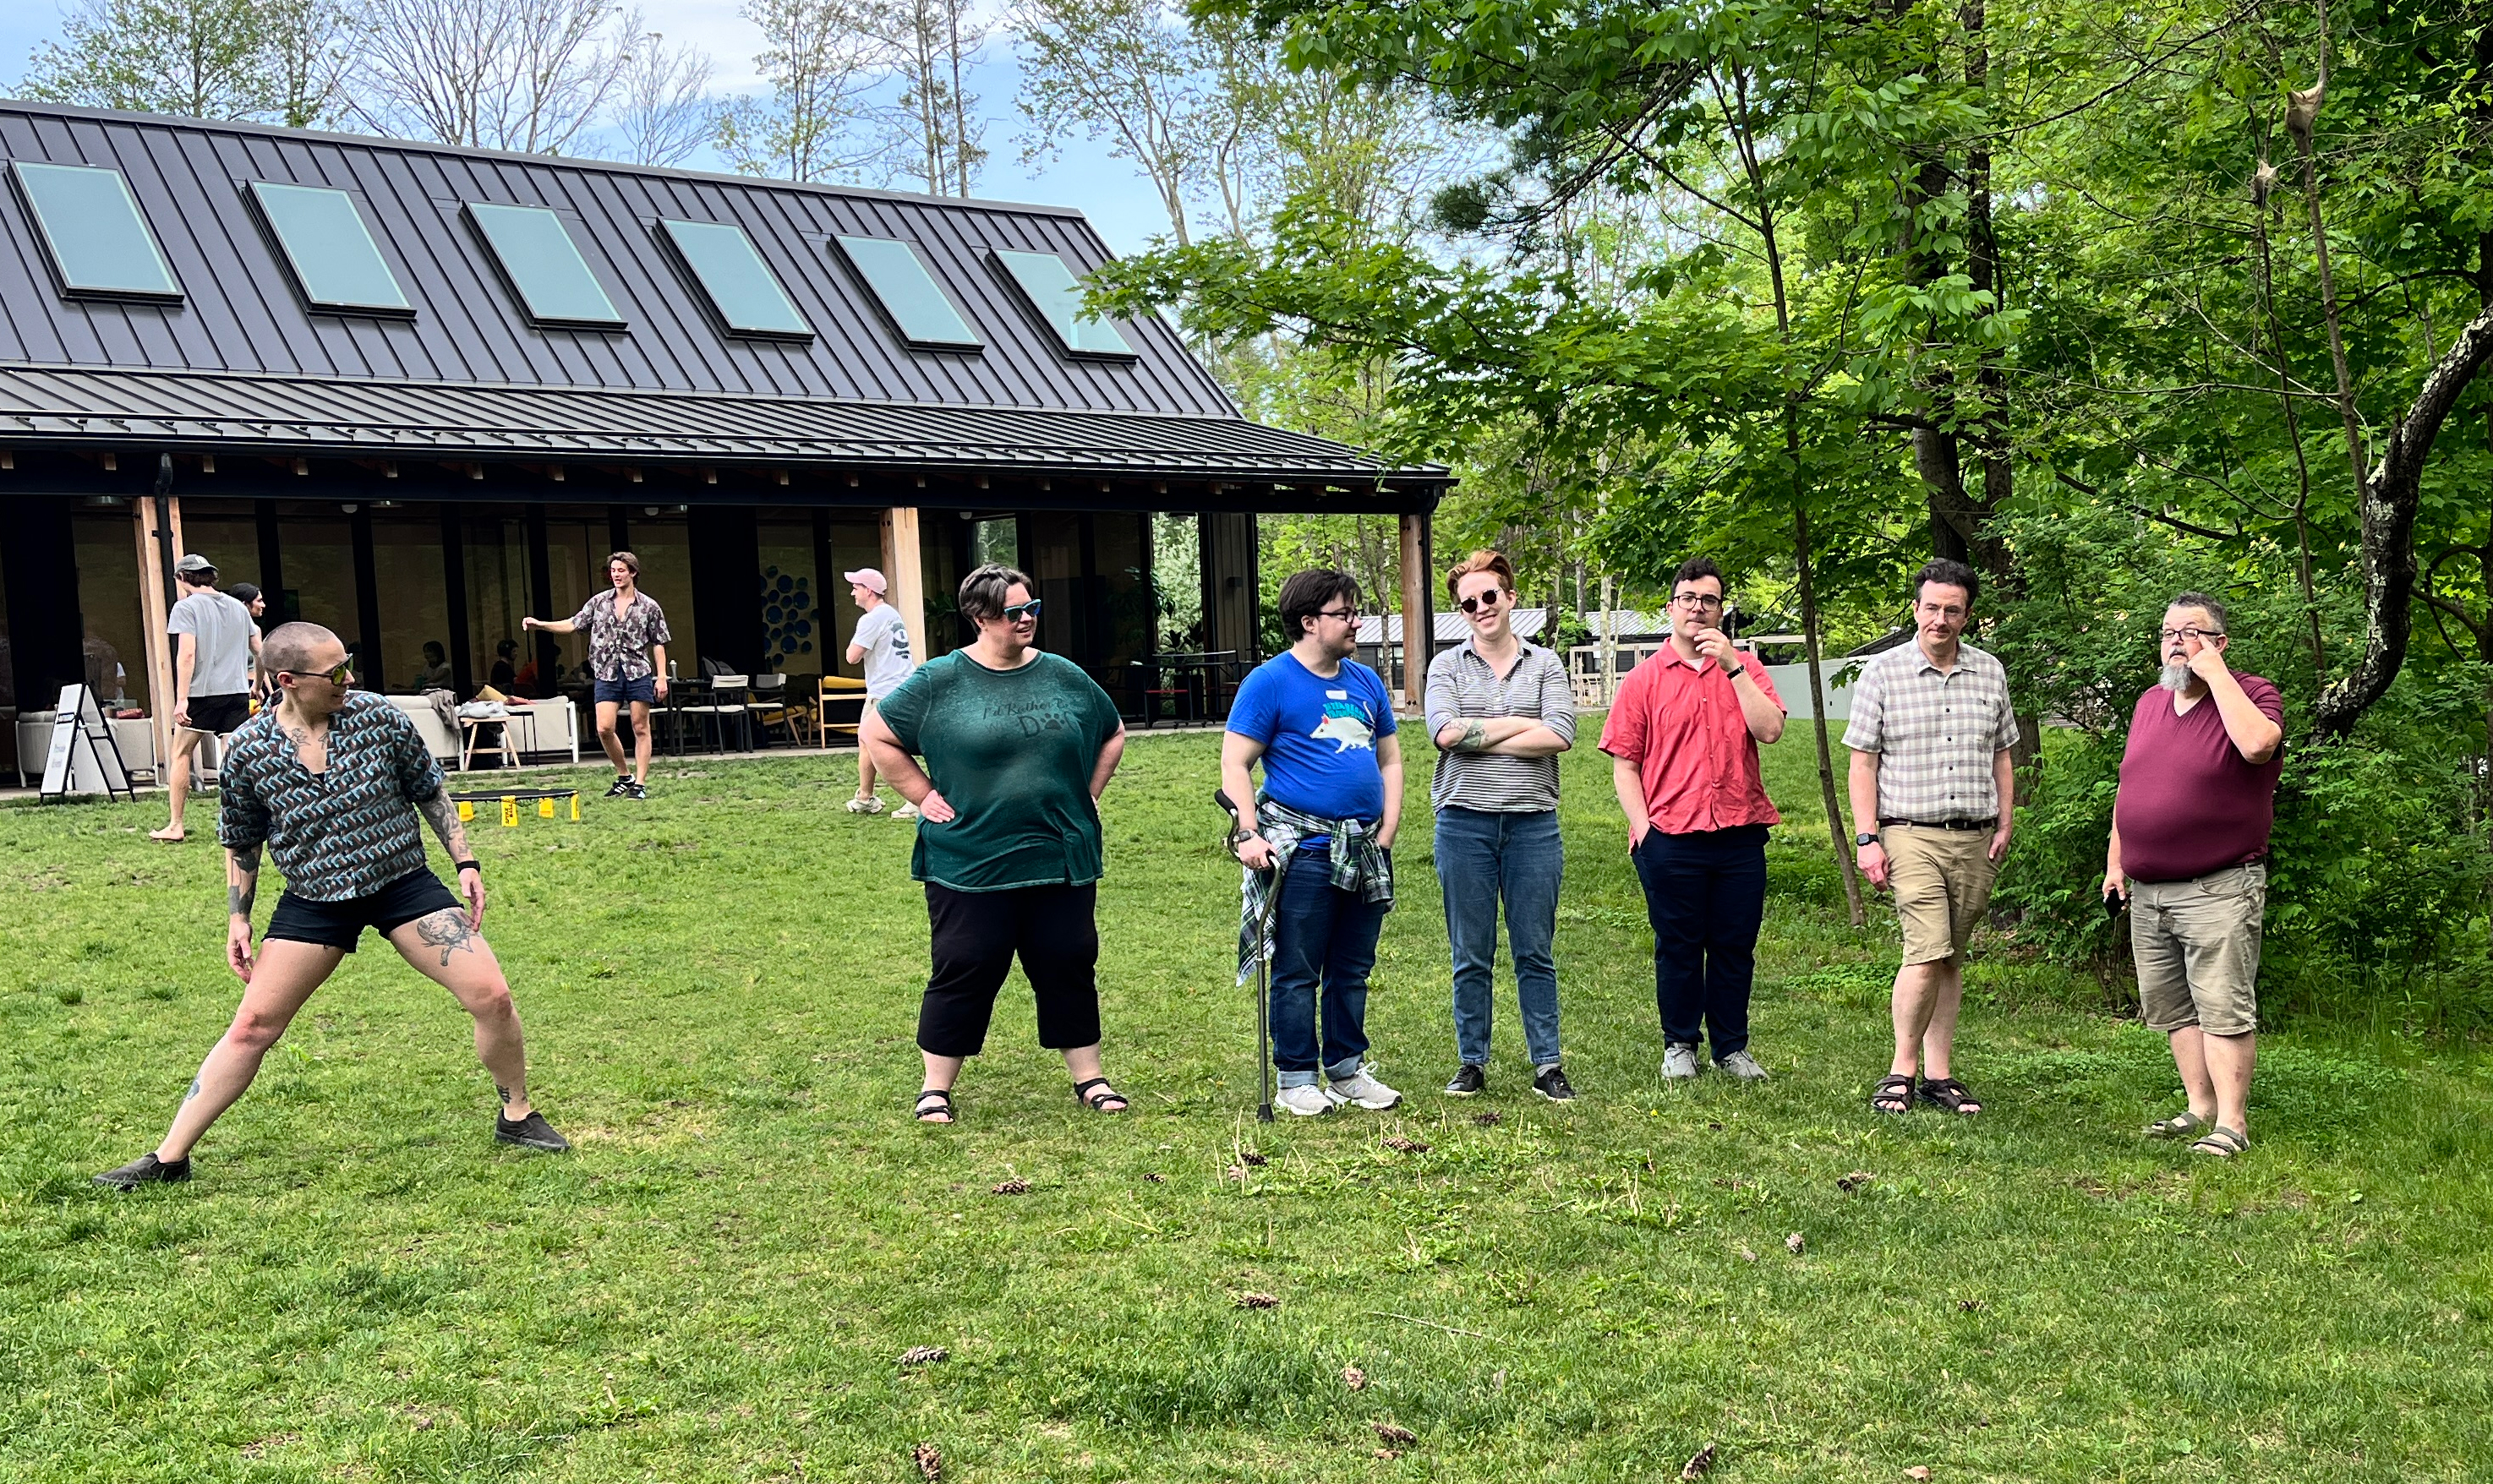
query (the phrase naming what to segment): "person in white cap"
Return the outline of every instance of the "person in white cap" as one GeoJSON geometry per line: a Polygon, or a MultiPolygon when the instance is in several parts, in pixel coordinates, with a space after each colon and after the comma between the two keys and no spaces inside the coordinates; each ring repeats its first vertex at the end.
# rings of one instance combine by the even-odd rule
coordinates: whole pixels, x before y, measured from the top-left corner
{"type": "MultiPolygon", "coordinates": [[[[872,716],[879,702],[898,688],[916,667],[909,633],[900,613],[886,602],[887,580],[879,570],[867,568],[842,574],[862,615],[846,651],[847,662],[863,666],[867,691],[864,712],[872,716]]],[[[859,784],[856,795],[846,805],[851,814],[880,814],[884,807],[876,792],[876,770],[869,751],[860,745],[858,752],[859,784]]],[[[916,818],[919,811],[904,799],[894,817],[916,818]]]]}
{"type": "Polygon", "coordinates": [[[186,839],[185,817],[195,749],[206,737],[225,738],[251,717],[250,702],[258,670],[261,636],[247,606],[216,588],[218,574],[208,557],[194,551],[183,556],[175,568],[182,594],[172,606],[165,626],[178,649],[173,662],[173,727],[165,772],[169,804],[169,823],[149,837],[157,841],[176,844],[186,839]]]}

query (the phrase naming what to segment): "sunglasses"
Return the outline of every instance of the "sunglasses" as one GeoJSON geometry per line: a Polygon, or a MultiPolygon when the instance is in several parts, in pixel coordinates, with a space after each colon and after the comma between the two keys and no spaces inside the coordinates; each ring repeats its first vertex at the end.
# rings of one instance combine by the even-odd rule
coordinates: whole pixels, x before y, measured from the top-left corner
{"type": "Polygon", "coordinates": [[[1458,600],[1458,606],[1465,613],[1476,613],[1484,609],[1493,609],[1505,600],[1505,596],[1500,590],[1492,589],[1487,593],[1458,600]]]}
{"type": "Polygon", "coordinates": [[[1003,608],[1001,615],[1006,623],[1018,623],[1026,620],[1035,622],[1040,613],[1043,601],[1034,599],[1022,604],[1008,605],[1003,608]]]}
{"type": "Polygon", "coordinates": [[[315,676],[327,680],[332,686],[343,687],[348,684],[352,678],[351,662],[340,665],[326,671],[308,671],[279,670],[278,674],[290,674],[300,678],[315,676]]]}

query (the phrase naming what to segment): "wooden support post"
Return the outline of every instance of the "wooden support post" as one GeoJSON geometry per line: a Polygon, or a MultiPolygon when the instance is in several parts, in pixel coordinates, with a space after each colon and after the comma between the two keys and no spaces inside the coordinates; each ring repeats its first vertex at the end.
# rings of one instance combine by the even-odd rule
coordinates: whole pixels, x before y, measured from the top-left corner
{"type": "Polygon", "coordinates": [[[919,511],[914,507],[893,507],[886,509],[881,522],[883,569],[888,584],[886,598],[899,612],[909,636],[912,655],[921,664],[930,656],[926,628],[919,511]]]}
{"type": "Polygon", "coordinates": [[[1403,702],[1407,711],[1416,714],[1424,709],[1427,668],[1432,656],[1433,617],[1429,600],[1427,526],[1429,518],[1424,514],[1406,513],[1399,517],[1403,649],[1403,702]]]}
{"type": "Polygon", "coordinates": [[[159,772],[171,752],[174,700],[173,662],[166,623],[176,594],[169,590],[163,535],[168,535],[175,559],[187,551],[181,537],[179,498],[168,494],[164,499],[165,514],[160,524],[157,499],[149,494],[134,497],[135,549],[155,754],[151,766],[159,772]]]}

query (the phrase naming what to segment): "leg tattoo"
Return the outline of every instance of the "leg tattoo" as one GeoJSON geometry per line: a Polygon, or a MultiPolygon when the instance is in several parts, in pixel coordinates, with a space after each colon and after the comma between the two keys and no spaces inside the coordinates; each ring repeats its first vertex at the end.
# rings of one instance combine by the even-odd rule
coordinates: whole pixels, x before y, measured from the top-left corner
{"type": "Polygon", "coordinates": [[[441,949],[440,965],[446,968],[454,952],[474,952],[476,935],[464,910],[445,908],[416,921],[417,935],[423,943],[441,949]]]}
{"type": "Polygon", "coordinates": [[[190,1085],[183,1100],[185,1102],[195,1099],[202,1092],[202,1084],[199,1077],[195,1077],[190,1085]]]}
{"type": "Polygon", "coordinates": [[[513,1094],[508,1087],[496,1083],[496,1090],[503,1104],[508,1105],[514,1101],[513,1094]]]}

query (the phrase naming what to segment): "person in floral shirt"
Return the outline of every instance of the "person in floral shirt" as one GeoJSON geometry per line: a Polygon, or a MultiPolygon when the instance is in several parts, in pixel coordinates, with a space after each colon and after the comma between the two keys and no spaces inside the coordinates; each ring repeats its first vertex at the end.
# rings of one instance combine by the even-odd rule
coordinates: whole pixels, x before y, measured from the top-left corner
{"type": "Polygon", "coordinates": [[[588,667],[594,678],[595,717],[600,743],[618,773],[607,795],[645,799],[653,748],[649,709],[667,696],[665,645],[672,639],[660,604],[638,589],[639,559],[629,550],[612,552],[607,565],[612,591],[592,597],[568,621],[524,617],[523,628],[556,634],[588,633],[588,667]],[[633,766],[628,772],[618,731],[618,712],[628,702],[636,740],[633,766]]]}

